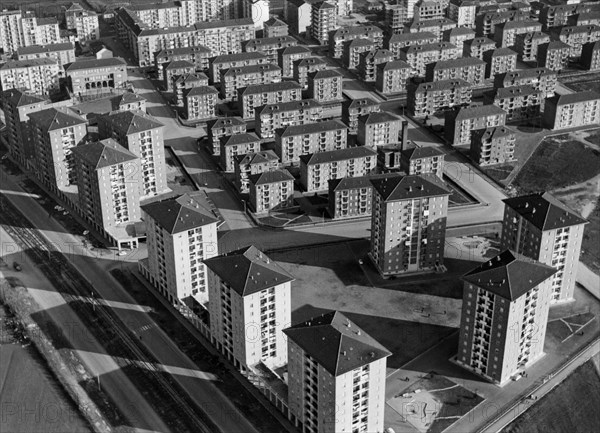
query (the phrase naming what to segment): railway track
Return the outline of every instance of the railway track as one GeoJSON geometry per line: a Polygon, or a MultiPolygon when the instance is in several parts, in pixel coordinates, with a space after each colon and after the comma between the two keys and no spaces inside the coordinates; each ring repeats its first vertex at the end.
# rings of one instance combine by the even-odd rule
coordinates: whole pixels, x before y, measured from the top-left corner
{"type": "Polygon", "coordinates": [[[204,433],[221,431],[178,385],[170,378],[165,377],[156,367],[156,360],[109,307],[102,305],[95,296],[97,292],[87,281],[47,239],[35,229],[29,221],[4,197],[0,196],[0,222],[6,231],[28,255],[53,285],[61,290],[61,294],[93,335],[106,347],[116,363],[129,375],[133,383],[148,397],[148,402],[164,420],[167,425],[177,432],[204,433]]]}

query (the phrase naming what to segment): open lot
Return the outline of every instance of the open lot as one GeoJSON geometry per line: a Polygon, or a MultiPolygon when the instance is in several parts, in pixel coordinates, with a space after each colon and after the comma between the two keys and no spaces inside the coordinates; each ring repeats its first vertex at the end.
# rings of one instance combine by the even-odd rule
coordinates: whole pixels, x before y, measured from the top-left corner
{"type": "Polygon", "coordinates": [[[600,405],[600,377],[593,361],[589,361],[580,367],[563,382],[523,414],[505,428],[501,433],[543,433],[554,432],[587,433],[595,431],[600,423],[600,413],[598,409],[600,405]]]}
{"type": "Polygon", "coordinates": [[[597,323],[593,323],[596,319],[595,315],[588,312],[564,318],[549,321],[547,327],[547,332],[548,338],[552,338],[557,340],[557,342],[563,342],[577,333],[586,331],[583,329],[589,325],[591,331],[595,324],[597,329],[597,323]]]}
{"type": "Polygon", "coordinates": [[[435,372],[430,372],[420,380],[386,402],[391,407],[403,418],[421,433],[440,433],[483,401],[483,398],[448,379],[442,376],[438,376],[435,372]]]}

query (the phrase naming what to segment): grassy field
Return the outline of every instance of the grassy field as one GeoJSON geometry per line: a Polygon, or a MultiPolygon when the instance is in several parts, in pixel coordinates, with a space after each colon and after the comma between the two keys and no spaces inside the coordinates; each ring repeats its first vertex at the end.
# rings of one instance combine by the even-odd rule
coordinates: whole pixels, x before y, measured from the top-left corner
{"type": "Polygon", "coordinates": [[[545,433],[554,432],[587,433],[594,431],[600,424],[600,413],[598,409],[600,405],[600,378],[597,370],[592,361],[589,361],[576,370],[563,382],[532,407],[505,428],[501,433],[545,433]]]}
{"type": "Polygon", "coordinates": [[[514,185],[520,193],[527,193],[545,190],[551,190],[579,183],[587,180],[600,173],[600,152],[578,140],[574,140],[567,133],[545,139],[520,172],[515,181],[514,185]]]}

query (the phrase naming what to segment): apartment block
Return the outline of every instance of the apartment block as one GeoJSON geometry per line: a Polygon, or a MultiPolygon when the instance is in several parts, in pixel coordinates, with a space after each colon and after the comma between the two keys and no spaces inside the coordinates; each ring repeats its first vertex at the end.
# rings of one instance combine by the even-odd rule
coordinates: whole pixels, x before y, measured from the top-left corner
{"type": "Polygon", "coordinates": [[[113,138],[131,152],[139,157],[141,162],[141,171],[138,184],[141,198],[151,197],[170,191],[167,185],[164,142],[164,125],[152,117],[143,112],[125,111],[98,118],[98,131],[101,138],[113,138]]]}
{"type": "Polygon", "coordinates": [[[546,99],[544,113],[544,123],[551,129],[556,130],[584,126],[590,126],[600,123],[600,93],[593,91],[587,91],[570,94],[559,95],[546,99]]]}
{"type": "Polygon", "coordinates": [[[549,97],[553,96],[557,85],[557,72],[543,67],[529,69],[517,70],[503,74],[496,75],[494,79],[494,87],[496,88],[529,85],[541,92],[543,97],[549,97]]]}
{"type": "Polygon", "coordinates": [[[211,56],[211,50],[203,46],[193,46],[191,47],[185,47],[168,49],[164,49],[158,52],[154,56],[154,64],[157,69],[157,73],[159,77],[163,77],[163,68],[165,64],[175,61],[184,60],[193,64],[196,71],[207,71],[209,68],[209,59],[211,56]]]}
{"type": "Polygon", "coordinates": [[[452,80],[445,80],[434,82],[427,82],[416,85],[409,85],[407,88],[407,108],[416,117],[422,117],[429,116],[441,111],[444,111],[453,107],[467,105],[471,103],[472,95],[472,86],[466,81],[458,79],[452,80]]]}
{"type": "Polygon", "coordinates": [[[75,184],[77,180],[73,149],[83,143],[87,136],[87,122],[69,109],[61,107],[62,108],[49,108],[39,111],[28,113],[32,137],[32,142],[35,146],[34,154],[38,176],[44,184],[55,191],[63,189],[75,184]]]}
{"type": "Polygon", "coordinates": [[[384,3],[385,11],[385,24],[390,30],[392,34],[402,34],[404,30],[404,25],[413,18],[408,16],[408,12],[414,13],[414,10],[410,10],[404,5],[399,3],[397,4],[391,4],[386,2],[384,3]]]}
{"type": "Polygon", "coordinates": [[[387,39],[386,46],[394,55],[394,59],[400,59],[402,48],[428,44],[434,44],[439,41],[435,34],[428,32],[421,32],[419,33],[403,33],[393,34],[387,39]]]}
{"type": "Polygon", "coordinates": [[[216,107],[219,101],[218,92],[213,86],[199,86],[183,90],[184,111],[188,120],[207,120],[217,118],[217,112],[216,107]]]}
{"type": "Polygon", "coordinates": [[[221,137],[220,140],[220,164],[224,172],[234,172],[235,156],[258,152],[261,150],[261,141],[255,133],[239,133],[234,135],[221,137]]]}
{"type": "Polygon", "coordinates": [[[279,37],[251,39],[243,43],[244,52],[260,52],[268,58],[270,63],[277,64],[278,60],[278,51],[283,48],[297,46],[298,40],[291,36],[279,36],[279,37]]]}
{"type": "Polygon", "coordinates": [[[384,95],[392,95],[405,92],[406,90],[407,83],[411,76],[411,68],[409,64],[401,60],[396,60],[377,65],[376,82],[376,89],[384,95]]]}
{"type": "Polygon", "coordinates": [[[414,20],[419,21],[444,18],[446,14],[447,1],[425,0],[419,2],[415,4],[413,14],[414,12],[414,20]]]}
{"type": "Polygon", "coordinates": [[[464,42],[463,47],[463,55],[467,57],[473,57],[478,59],[483,60],[483,54],[488,51],[496,50],[496,43],[492,40],[486,37],[478,37],[464,42]]]}
{"type": "Polygon", "coordinates": [[[402,150],[401,155],[401,160],[400,165],[402,170],[409,175],[418,175],[433,174],[443,181],[443,173],[445,154],[444,152],[433,146],[416,146],[411,148],[402,150]]]}
{"type": "Polygon", "coordinates": [[[294,204],[294,178],[286,169],[279,169],[256,174],[249,175],[249,201],[252,208],[256,214],[265,214],[272,210],[292,207],[294,204]]]}
{"type": "Polygon", "coordinates": [[[319,71],[311,72],[307,74],[308,96],[320,103],[325,103],[340,102],[343,98],[342,90],[343,80],[343,75],[335,70],[321,70],[319,71]]]}
{"type": "Polygon", "coordinates": [[[568,67],[571,48],[570,46],[560,41],[550,41],[549,43],[540,45],[538,52],[538,63],[550,70],[558,72],[568,67]]]}
{"type": "Polygon", "coordinates": [[[335,6],[328,2],[317,2],[311,4],[311,13],[310,36],[322,45],[327,45],[329,40],[329,34],[338,27],[337,20],[336,10],[335,6]]]}
{"type": "Polygon", "coordinates": [[[307,99],[305,100],[294,101],[283,103],[266,105],[255,110],[255,128],[256,132],[262,139],[273,138],[275,135],[275,129],[284,128],[291,125],[300,125],[317,122],[322,119],[323,113],[323,107],[320,103],[313,99],[307,99]]]}
{"type": "Polygon", "coordinates": [[[568,21],[568,25],[589,25],[593,24],[596,25],[600,25],[600,10],[596,9],[588,12],[584,12],[578,13],[574,15],[569,16],[568,21]]]}
{"type": "Polygon", "coordinates": [[[477,9],[479,2],[474,0],[449,0],[446,11],[448,18],[456,22],[458,26],[462,26],[470,28],[474,28],[477,9]]]}
{"type": "Polygon", "coordinates": [[[531,17],[530,12],[516,10],[504,11],[497,11],[498,7],[496,6],[493,11],[478,14],[476,17],[475,27],[477,34],[486,37],[493,35],[496,29],[496,25],[508,22],[530,21],[531,17]]]}
{"type": "Polygon", "coordinates": [[[524,20],[522,21],[510,21],[498,24],[495,25],[494,37],[496,44],[500,47],[512,47],[515,45],[516,35],[538,32],[542,32],[542,26],[539,22],[531,20],[524,20]]]}
{"type": "Polygon", "coordinates": [[[186,75],[193,74],[195,71],[195,65],[187,60],[175,60],[170,62],[163,65],[163,84],[166,91],[170,92],[174,90],[174,81],[181,76],[186,75]]]}
{"type": "Polygon", "coordinates": [[[582,46],[581,63],[584,69],[591,71],[595,71],[600,70],[600,41],[591,43],[587,43],[582,46]]]}
{"type": "Polygon", "coordinates": [[[371,148],[375,148],[386,145],[399,143],[403,119],[388,112],[384,111],[366,113],[358,117],[357,128],[357,140],[360,145],[371,148]]]}
{"type": "Polygon", "coordinates": [[[496,126],[472,131],[471,138],[470,156],[473,161],[480,166],[485,166],[508,163],[516,161],[514,153],[516,138],[515,133],[504,126],[496,126]]]}
{"type": "Polygon", "coordinates": [[[529,33],[520,34],[515,36],[515,44],[513,48],[518,52],[520,61],[536,61],[539,46],[550,42],[550,37],[547,33],[541,32],[531,32],[529,33]]]}
{"type": "Polygon", "coordinates": [[[578,4],[561,4],[559,5],[544,5],[539,12],[539,20],[544,26],[545,30],[555,27],[564,26],[569,24],[569,19],[579,13],[588,12],[592,9],[588,5],[578,4]]]}
{"type": "Polygon", "coordinates": [[[22,33],[24,46],[53,44],[56,43],[61,42],[58,20],[54,17],[41,18],[34,15],[33,12],[25,12],[21,20],[22,33]]]}
{"type": "Polygon", "coordinates": [[[284,77],[294,77],[294,62],[302,59],[309,58],[312,53],[308,47],[304,46],[291,46],[279,50],[278,59],[278,64],[282,69],[282,73],[284,77]]]}
{"type": "Polygon", "coordinates": [[[386,358],[392,354],[340,312],[330,312],[283,330],[288,340],[288,399],[290,414],[299,431],[306,433],[311,432],[342,431],[375,432],[384,431],[384,420],[386,365],[386,358]]]}
{"type": "Polygon", "coordinates": [[[578,60],[581,55],[583,45],[587,43],[595,42],[600,40],[600,26],[596,25],[586,25],[582,26],[565,26],[552,31],[551,36],[570,46],[571,50],[570,55],[573,59],[578,60]]]}
{"type": "Polygon", "coordinates": [[[344,46],[349,42],[358,39],[365,39],[373,42],[376,48],[383,48],[384,31],[378,27],[370,25],[366,26],[362,25],[356,25],[358,26],[346,27],[335,30],[329,39],[329,55],[335,58],[343,58],[344,46]]]}
{"type": "Polygon", "coordinates": [[[349,177],[355,177],[366,176],[376,172],[377,164],[377,151],[363,146],[355,147],[322,152],[300,156],[300,181],[302,185],[307,193],[320,192],[328,191],[330,180],[349,177]]]}
{"type": "Polygon", "coordinates": [[[97,230],[110,236],[114,239],[126,238],[125,226],[140,221],[140,198],[138,185],[140,166],[139,158],[112,139],[103,140],[77,146],[72,149],[76,178],[78,203],[79,209],[86,220],[92,224],[97,230]],[[118,232],[122,232],[124,236],[120,236],[118,232]]]}
{"type": "Polygon", "coordinates": [[[302,87],[297,83],[290,81],[277,83],[252,85],[238,90],[238,107],[243,119],[253,119],[255,115],[255,109],[264,105],[302,100],[302,87]]]}
{"type": "Polygon", "coordinates": [[[25,47],[20,47],[16,50],[17,60],[29,60],[41,58],[48,58],[56,60],[59,65],[63,66],[76,60],[75,53],[75,48],[73,44],[69,42],[65,43],[60,43],[45,45],[37,45],[25,47]]]}
{"type": "Polygon", "coordinates": [[[221,72],[221,83],[220,92],[222,99],[227,100],[236,101],[238,96],[238,90],[247,86],[265,84],[277,83],[281,82],[282,75],[282,71],[279,66],[272,64],[263,64],[261,65],[253,65],[231,68],[221,72]]]}
{"type": "Polygon", "coordinates": [[[362,98],[344,101],[342,104],[342,120],[348,127],[348,132],[351,134],[356,134],[358,130],[358,121],[360,116],[365,115],[372,112],[376,112],[380,111],[380,104],[371,98],[365,97],[367,98],[362,98]]]}
{"type": "Polygon", "coordinates": [[[385,277],[409,273],[438,271],[443,269],[445,234],[449,192],[434,174],[405,176],[391,175],[389,177],[373,179],[373,210],[371,224],[371,247],[369,255],[381,275],[385,277]]]}
{"type": "Polygon", "coordinates": [[[487,105],[468,107],[461,107],[457,109],[447,111],[445,115],[444,130],[446,141],[454,146],[463,145],[470,145],[472,132],[476,130],[485,129],[489,127],[503,126],[506,122],[506,112],[497,106],[492,104],[487,105]]]}
{"type": "Polygon", "coordinates": [[[359,54],[358,73],[362,80],[368,82],[376,82],[377,65],[395,60],[392,52],[386,49],[378,49],[373,51],[365,52],[359,54]]]}
{"type": "Polygon", "coordinates": [[[220,82],[220,72],[232,68],[254,65],[267,64],[271,63],[267,56],[260,52],[244,53],[240,53],[223,55],[218,56],[210,60],[209,74],[209,78],[213,83],[220,82]]]}
{"type": "Polygon", "coordinates": [[[298,35],[308,33],[311,25],[312,17],[312,5],[302,0],[290,0],[284,3],[284,17],[289,26],[290,33],[298,35]]]}
{"type": "Polygon", "coordinates": [[[268,38],[284,36],[288,36],[288,24],[280,19],[274,17],[267,20],[264,24],[263,28],[263,32],[264,36],[268,38]]]}
{"type": "Polygon", "coordinates": [[[416,21],[405,25],[405,32],[412,33],[417,33],[426,32],[433,33],[436,37],[438,42],[442,40],[443,32],[451,29],[457,27],[457,23],[447,18],[437,18],[435,19],[431,19],[416,21]]]}
{"type": "Polygon", "coordinates": [[[234,170],[236,187],[240,193],[249,193],[249,176],[279,169],[279,159],[275,153],[271,150],[266,150],[252,153],[248,153],[244,155],[236,155],[234,159],[234,170]]]}
{"type": "Polygon", "coordinates": [[[275,151],[284,165],[300,164],[300,156],[320,152],[347,148],[347,128],[344,124],[337,120],[330,120],[316,123],[290,126],[281,129],[277,129],[275,135],[275,151]]]}
{"type": "Polygon", "coordinates": [[[94,92],[98,93],[106,91],[111,93],[111,89],[124,89],[128,80],[127,67],[126,61],[118,57],[113,58],[86,60],[78,60],[65,66],[65,74],[72,92],[76,95],[83,95],[94,92]]]}
{"type": "Polygon", "coordinates": [[[552,267],[556,272],[550,282],[549,300],[554,303],[568,301],[573,299],[584,228],[587,221],[557,199],[548,193],[534,194],[504,199],[505,206],[501,240],[501,248],[509,248],[532,259],[552,267]]]}
{"type": "Polygon", "coordinates": [[[458,350],[456,361],[459,365],[492,382],[502,385],[537,361],[542,356],[549,308],[550,289],[549,284],[550,278],[556,270],[507,250],[499,255],[484,263],[463,276],[464,287],[458,350]]]}
{"type": "Polygon", "coordinates": [[[509,48],[498,48],[483,53],[483,59],[486,63],[486,78],[493,78],[497,75],[509,72],[516,70],[517,64],[517,58],[518,56],[516,52],[509,48]]]}
{"type": "Polygon", "coordinates": [[[65,12],[65,19],[67,30],[74,30],[80,43],[85,43],[89,41],[98,40],[100,37],[100,31],[98,14],[94,11],[70,7],[65,12]]]}
{"type": "Polygon", "coordinates": [[[310,57],[303,59],[294,61],[293,64],[294,76],[294,80],[300,84],[303,89],[308,89],[308,74],[314,72],[318,71],[325,70],[328,64],[322,59],[317,57],[310,57]]]}
{"type": "Polygon", "coordinates": [[[0,93],[0,106],[4,113],[4,120],[6,124],[8,149],[10,155],[22,165],[26,167],[26,161],[34,157],[34,145],[28,125],[28,114],[34,112],[43,110],[50,102],[47,98],[29,93],[16,89],[10,89],[0,93]]]}
{"type": "Polygon", "coordinates": [[[371,175],[359,177],[348,177],[329,180],[328,197],[328,210],[332,219],[336,220],[354,218],[360,218],[371,217],[372,211],[372,186],[371,179],[388,175],[371,175]]]}
{"type": "Polygon", "coordinates": [[[472,29],[464,27],[458,27],[445,31],[442,36],[442,40],[453,44],[462,49],[464,48],[464,43],[475,38],[476,33],[472,29]]]}
{"type": "Polygon", "coordinates": [[[55,59],[47,58],[37,58],[39,59],[21,60],[9,60],[0,66],[0,83],[2,90],[19,89],[23,89],[32,93],[44,96],[57,92],[59,89],[59,80],[62,75],[62,70],[58,63],[55,59]]]}
{"type": "Polygon", "coordinates": [[[438,42],[438,43],[418,45],[412,45],[401,49],[400,54],[400,60],[403,60],[411,66],[411,74],[414,76],[424,77],[426,73],[426,65],[443,60],[457,59],[462,56],[462,51],[456,46],[447,42],[438,42]]]}
{"type": "Polygon", "coordinates": [[[225,118],[221,118],[208,122],[207,127],[208,143],[209,149],[213,155],[220,156],[220,140],[222,137],[245,133],[246,131],[246,123],[241,117],[227,117],[225,118]]]}
{"type": "Polygon", "coordinates": [[[484,94],[484,104],[493,104],[506,111],[507,114],[506,121],[530,120],[536,118],[540,115],[541,104],[544,99],[544,95],[540,91],[529,85],[521,85],[512,87],[498,88],[488,93],[484,94]]]}
{"type": "Polygon", "coordinates": [[[270,368],[280,367],[287,362],[287,341],[282,331],[291,319],[291,283],[294,278],[253,245],[226,254],[204,260],[208,276],[210,328],[214,344],[238,369],[245,370],[259,363],[263,363],[270,368]],[[256,338],[248,338],[248,333],[250,328],[256,328],[256,338]]]}
{"type": "Polygon", "coordinates": [[[442,60],[426,65],[426,80],[431,82],[436,81],[456,79],[461,79],[474,86],[483,84],[485,80],[485,75],[486,63],[482,60],[476,58],[466,57],[456,59],[442,60]]]}
{"type": "Polygon", "coordinates": [[[378,49],[377,45],[373,41],[366,39],[354,39],[344,43],[342,59],[347,69],[355,69],[358,67],[360,60],[360,55],[369,52],[373,52],[378,49]]]}
{"type": "Polygon", "coordinates": [[[146,226],[148,257],[142,262],[140,267],[145,277],[172,303],[189,303],[190,299],[206,306],[209,296],[207,269],[203,261],[218,256],[217,226],[218,222],[204,194],[198,192],[175,196],[141,206],[142,216],[146,226]]]}
{"type": "Polygon", "coordinates": [[[184,106],[184,93],[188,90],[197,87],[203,87],[208,86],[209,81],[207,76],[203,73],[195,73],[191,74],[185,74],[172,77],[173,90],[175,94],[175,99],[178,106],[184,106]]]}
{"type": "Polygon", "coordinates": [[[8,54],[16,51],[19,47],[24,46],[21,22],[22,14],[21,10],[17,9],[18,10],[4,10],[0,11],[0,48],[2,48],[3,52],[8,54]]]}

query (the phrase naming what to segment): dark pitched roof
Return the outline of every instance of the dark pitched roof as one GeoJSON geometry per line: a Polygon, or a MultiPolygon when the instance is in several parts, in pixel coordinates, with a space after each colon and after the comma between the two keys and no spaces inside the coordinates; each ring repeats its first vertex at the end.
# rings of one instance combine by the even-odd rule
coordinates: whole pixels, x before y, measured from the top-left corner
{"type": "Polygon", "coordinates": [[[302,86],[296,82],[290,81],[284,81],[284,82],[265,84],[261,84],[251,85],[237,90],[242,95],[250,94],[254,94],[268,92],[274,92],[288,90],[301,90],[302,86]]]}
{"type": "Polygon", "coordinates": [[[261,151],[252,153],[248,153],[244,155],[236,155],[234,158],[239,165],[244,165],[261,164],[274,161],[279,161],[279,157],[271,150],[261,151]]]}
{"type": "Polygon", "coordinates": [[[435,91],[443,91],[451,89],[460,88],[471,88],[472,86],[470,83],[462,79],[451,79],[447,80],[440,80],[432,82],[425,82],[418,84],[416,92],[435,91]]]}
{"type": "Polygon", "coordinates": [[[547,99],[559,106],[589,101],[600,100],[600,93],[593,91],[583,91],[585,92],[570,93],[572,94],[557,95],[547,99]]]}
{"type": "Polygon", "coordinates": [[[311,53],[311,51],[308,47],[300,45],[296,45],[294,46],[289,46],[282,49],[281,50],[282,55],[286,55],[304,53],[311,53]]]}
{"type": "Polygon", "coordinates": [[[588,222],[546,191],[545,193],[541,193],[526,195],[503,200],[505,204],[517,212],[525,219],[542,231],[551,230],[587,223],[588,222]]]}
{"type": "Polygon", "coordinates": [[[333,69],[329,70],[323,69],[325,70],[322,70],[314,71],[308,74],[308,78],[309,77],[313,79],[318,79],[337,78],[342,77],[341,73],[333,69]]]}
{"type": "Polygon", "coordinates": [[[207,94],[216,94],[219,92],[212,86],[197,86],[189,89],[185,89],[183,92],[184,97],[188,97],[207,94]]]}
{"type": "Polygon", "coordinates": [[[60,51],[74,50],[75,48],[73,44],[69,42],[64,43],[59,43],[43,45],[39,45],[25,46],[18,47],[17,52],[18,55],[25,55],[43,53],[57,52],[60,51]]]}
{"type": "Polygon", "coordinates": [[[126,62],[124,59],[117,57],[113,57],[111,58],[102,59],[82,60],[78,60],[75,62],[68,64],[64,67],[66,72],[70,72],[78,70],[83,70],[88,69],[115,66],[126,66],[126,62]]]}
{"type": "Polygon", "coordinates": [[[332,311],[283,330],[287,337],[294,342],[331,374],[336,377],[391,355],[389,351],[340,312],[332,311]]]}
{"type": "Polygon", "coordinates": [[[1,95],[1,99],[7,100],[9,104],[13,106],[18,107],[35,104],[41,102],[47,101],[48,99],[42,96],[28,93],[23,90],[17,89],[10,89],[2,92],[1,95]]]}
{"type": "Polygon", "coordinates": [[[355,177],[347,177],[335,179],[328,180],[329,190],[333,191],[354,189],[363,188],[372,188],[373,186],[370,180],[380,178],[389,177],[389,174],[378,174],[374,175],[355,177]]]}
{"type": "Polygon", "coordinates": [[[260,138],[254,133],[239,133],[229,136],[224,136],[220,138],[220,141],[223,145],[228,146],[244,144],[251,143],[260,142],[260,138]]]}
{"type": "Polygon", "coordinates": [[[371,112],[364,115],[359,116],[358,119],[359,123],[372,124],[376,124],[380,123],[387,122],[401,121],[403,119],[389,112],[383,111],[377,112],[371,112]]]}
{"type": "Polygon", "coordinates": [[[512,98],[516,96],[525,96],[535,94],[541,93],[532,86],[527,84],[528,85],[522,85],[507,87],[500,88],[496,88],[493,93],[495,98],[499,99],[512,98]]]}
{"type": "Polygon", "coordinates": [[[72,149],[74,154],[94,167],[96,170],[107,167],[138,159],[138,157],[122,146],[113,139],[109,138],[103,140],[77,146],[72,149]]]}
{"type": "Polygon", "coordinates": [[[280,169],[254,174],[249,176],[249,180],[252,185],[258,185],[274,183],[279,182],[289,181],[293,181],[294,177],[285,169],[280,169]]]}
{"type": "Polygon", "coordinates": [[[434,196],[449,195],[450,193],[442,183],[438,180],[437,175],[429,174],[423,175],[393,176],[372,180],[372,184],[385,201],[395,201],[434,196]]]}
{"type": "Polygon", "coordinates": [[[445,155],[445,153],[436,147],[432,146],[423,146],[419,147],[415,147],[408,149],[406,149],[401,152],[402,156],[410,160],[440,156],[445,155]]]}
{"type": "Polygon", "coordinates": [[[156,221],[157,224],[171,234],[175,234],[207,225],[218,221],[206,199],[204,194],[197,192],[193,192],[143,205],[140,207],[143,211],[156,221]]]}
{"type": "Polygon", "coordinates": [[[283,26],[287,27],[287,24],[281,20],[278,19],[274,17],[272,17],[264,23],[266,25],[270,27],[283,27],[283,26]]]}
{"type": "Polygon", "coordinates": [[[232,117],[218,118],[207,123],[207,129],[210,130],[216,128],[222,128],[228,126],[235,126],[246,125],[246,122],[242,118],[237,116],[232,117]]]}
{"type": "Polygon", "coordinates": [[[486,104],[488,105],[483,105],[471,107],[464,107],[460,108],[457,115],[455,119],[457,120],[477,118],[485,116],[505,114],[507,113],[504,110],[497,106],[492,104],[486,104]]]}
{"type": "Polygon", "coordinates": [[[307,109],[322,106],[319,102],[313,99],[304,99],[297,101],[291,101],[273,104],[268,104],[261,107],[256,110],[259,112],[259,116],[265,113],[275,113],[282,112],[293,111],[301,109],[307,109]]]}
{"type": "Polygon", "coordinates": [[[10,60],[0,65],[0,70],[6,70],[32,67],[52,65],[58,65],[58,61],[52,58],[44,57],[40,58],[21,60],[10,60]]]}
{"type": "Polygon", "coordinates": [[[358,158],[377,156],[377,151],[364,146],[357,146],[348,148],[314,153],[300,156],[300,160],[307,165],[312,165],[358,158]]]}
{"type": "Polygon", "coordinates": [[[288,44],[297,44],[298,40],[292,36],[288,35],[283,36],[277,36],[271,37],[257,38],[249,40],[244,43],[246,48],[253,48],[259,50],[261,47],[273,45],[288,44]]]}
{"type": "Polygon", "coordinates": [[[395,34],[390,37],[388,44],[402,43],[409,42],[417,42],[423,40],[436,40],[438,39],[436,35],[430,32],[416,32],[414,33],[405,33],[395,34]]]}
{"type": "Polygon", "coordinates": [[[326,131],[337,130],[342,129],[347,130],[347,126],[338,120],[330,120],[321,122],[313,123],[309,123],[301,125],[294,125],[288,126],[284,128],[278,128],[275,133],[282,137],[302,135],[312,133],[318,133],[326,131]]]}
{"type": "Polygon", "coordinates": [[[121,95],[120,95],[115,98],[118,106],[130,103],[135,102],[145,101],[146,99],[143,97],[135,93],[131,92],[127,92],[121,95]]]}
{"type": "Polygon", "coordinates": [[[557,270],[551,267],[507,250],[497,256],[482,264],[466,274],[461,278],[465,281],[489,291],[510,301],[516,300],[557,272],[557,270]]]}
{"type": "Polygon", "coordinates": [[[243,52],[241,53],[229,54],[216,56],[211,62],[211,65],[216,64],[223,63],[227,63],[236,61],[258,59],[267,59],[266,55],[260,52],[243,52]]]}
{"type": "Polygon", "coordinates": [[[254,246],[249,246],[223,255],[204,260],[205,265],[241,296],[247,296],[275,286],[281,284],[292,281],[295,279],[282,268],[254,246]]]}
{"type": "Polygon", "coordinates": [[[80,117],[72,111],[64,107],[54,108],[54,107],[28,114],[29,119],[35,121],[33,122],[42,127],[46,131],[51,131],[67,127],[71,127],[76,125],[85,124],[86,120],[80,117]]]}
{"type": "Polygon", "coordinates": [[[164,70],[190,69],[194,69],[195,65],[191,62],[187,60],[173,60],[164,65],[164,70]]]}
{"type": "Polygon", "coordinates": [[[385,70],[410,69],[410,65],[404,61],[402,60],[395,60],[387,62],[377,65],[378,69],[385,70]]]}
{"type": "Polygon", "coordinates": [[[280,67],[271,63],[264,64],[258,64],[254,65],[238,66],[229,68],[224,71],[222,76],[231,76],[249,74],[253,74],[261,72],[281,71],[280,67]]]}
{"type": "Polygon", "coordinates": [[[127,135],[138,133],[144,131],[163,127],[164,125],[150,116],[138,110],[131,111],[123,111],[111,114],[102,118],[101,119],[120,131],[124,132],[127,135]]]}

